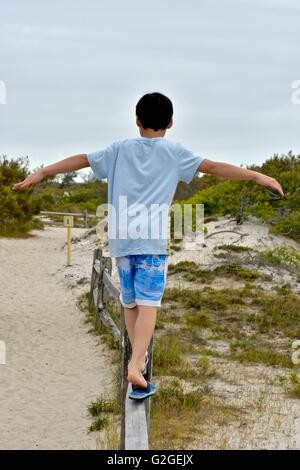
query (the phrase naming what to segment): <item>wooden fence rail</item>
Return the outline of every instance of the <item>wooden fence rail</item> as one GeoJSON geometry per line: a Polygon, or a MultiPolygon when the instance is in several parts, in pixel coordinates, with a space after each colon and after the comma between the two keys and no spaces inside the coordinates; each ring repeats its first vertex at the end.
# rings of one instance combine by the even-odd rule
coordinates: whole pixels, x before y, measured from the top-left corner
{"type": "MultiPolygon", "coordinates": [[[[88,220],[91,219],[99,219],[99,216],[91,214],[90,213],[89,215],[87,210],[85,210],[81,213],[63,212],[44,211],[40,211],[38,215],[39,216],[45,217],[62,216],[72,216],[78,218],[82,218],[83,220],[83,224],[84,228],[88,228],[88,220]]],[[[61,223],[50,221],[52,222],[48,222],[44,221],[45,224],[60,225],[61,225],[61,223]]]]}
{"type": "MultiPolygon", "coordinates": [[[[148,438],[150,422],[150,398],[140,402],[128,399],[128,395],[131,391],[131,385],[127,381],[127,367],[131,354],[131,347],[125,325],[124,310],[119,300],[120,291],[111,278],[112,266],[111,258],[103,257],[101,248],[94,250],[90,292],[90,300],[96,308],[96,327],[100,322],[108,328],[120,345],[121,374],[120,381],[121,417],[120,450],[148,450],[148,438]],[[114,299],[119,303],[120,309],[120,326],[118,327],[108,313],[107,303],[110,298],[114,299]]],[[[151,380],[152,373],[153,341],[153,336],[148,349],[149,361],[147,367],[147,371],[146,380],[151,380]]]]}

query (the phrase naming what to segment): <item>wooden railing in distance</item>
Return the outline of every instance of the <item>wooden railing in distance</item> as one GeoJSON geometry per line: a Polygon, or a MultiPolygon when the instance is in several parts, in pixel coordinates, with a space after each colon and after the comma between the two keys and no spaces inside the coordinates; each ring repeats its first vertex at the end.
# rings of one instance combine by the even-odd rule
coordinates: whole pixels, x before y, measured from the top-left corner
{"type": "MultiPolygon", "coordinates": [[[[121,402],[121,417],[120,450],[147,450],[150,421],[150,398],[141,402],[137,402],[128,398],[132,386],[127,381],[127,367],[129,359],[131,355],[131,347],[125,325],[124,310],[119,300],[120,291],[111,278],[112,266],[111,258],[103,256],[102,248],[94,249],[93,265],[92,270],[90,292],[90,300],[96,308],[96,328],[100,321],[108,328],[120,345],[121,376],[120,381],[120,389],[119,394],[121,402]],[[114,299],[120,304],[120,327],[118,327],[110,316],[107,307],[107,302],[110,297],[114,299]]],[[[148,349],[149,363],[148,361],[146,380],[151,380],[152,373],[153,343],[153,336],[148,349]]]]}
{"type": "MultiPolygon", "coordinates": [[[[78,218],[82,218],[83,220],[83,224],[84,228],[88,228],[88,220],[91,219],[98,219],[100,218],[96,215],[90,214],[89,215],[87,210],[85,210],[81,213],[67,212],[60,212],[44,211],[40,211],[38,215],[39,216],[43,217],[64,216],[72,216],[78,218]]],[[[47,221],[42,221],[46,224],[57,225],[61,225],[61,223],[52,221],[51,222],[47,221]]]]}

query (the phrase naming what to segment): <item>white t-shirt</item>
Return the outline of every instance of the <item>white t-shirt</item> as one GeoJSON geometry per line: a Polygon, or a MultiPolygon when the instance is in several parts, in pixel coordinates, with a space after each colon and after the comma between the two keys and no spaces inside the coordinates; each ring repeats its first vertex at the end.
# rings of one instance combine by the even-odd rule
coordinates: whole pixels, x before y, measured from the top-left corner
{"type": "Polygon", "coordinates": [[[139,138],[132,138],[114,142],[106,148],[87,154],[88,161],[93,172],[98,180],[107,178],[108,182],[109,245],[109,255],[115,257],[138,254],[167,254],[168,234],[168,213],[178,182],[182,181],[190,183],[204,158],[192,152],[179,143],[160,137],[151,138],[141,137],[139,138]]]}

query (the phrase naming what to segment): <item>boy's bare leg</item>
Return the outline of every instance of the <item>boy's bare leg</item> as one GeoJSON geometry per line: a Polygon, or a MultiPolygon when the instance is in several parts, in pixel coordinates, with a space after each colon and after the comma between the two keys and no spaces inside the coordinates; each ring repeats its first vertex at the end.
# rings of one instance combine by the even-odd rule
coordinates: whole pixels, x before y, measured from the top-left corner
{"type": "Polygon", "coordinates": [[[138,306],[138,313],[134,328],[134,335],[132,349],[132,357],[128,364],[128,373],[127,380],[132,383],[146,387],[147,383],[141,372],[143,370],[145,363],[145,354],[149,345],[154,332],[157,314],[157,307],[143,306],[138,306]]]}
{"type": "Polygon", "coordinates": [[[136,306],[133,308],[128,308],[124,307],[124,314],[126,327],[131,346],[132,347],[133,346],[134,334],[134,330],[136,321],[138,314],[138,307],[136,306]]]}

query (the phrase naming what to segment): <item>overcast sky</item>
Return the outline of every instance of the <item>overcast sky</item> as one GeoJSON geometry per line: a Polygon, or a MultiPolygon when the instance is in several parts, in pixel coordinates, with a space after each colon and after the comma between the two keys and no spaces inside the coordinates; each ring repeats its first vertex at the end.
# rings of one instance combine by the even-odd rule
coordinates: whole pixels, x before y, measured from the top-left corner
{"type": "Polygon", "coordinates": [[[0,0],[0,80],[4,81],[7,89],[6,104],[0,106],[0,153],[13,157],[29,155],[32,169],[43,163],[46,165],[71,155],[96,150],[122,138],[139,136],[135,121],[135,104],[142,94],[153,91],[159,91],[168,95],[174,103],[174,126],[166,135],[168,139],[179,141],[195,152],[212,159],[237,164],[261,163],[274,153],[284,153],[291,149],[300,154],[300,105],[291,104],[292,82],[300,79],[300,0],[152,0],[148,2],[133,0],[53,0],[49,1],[27,0],[0,0]]]}

